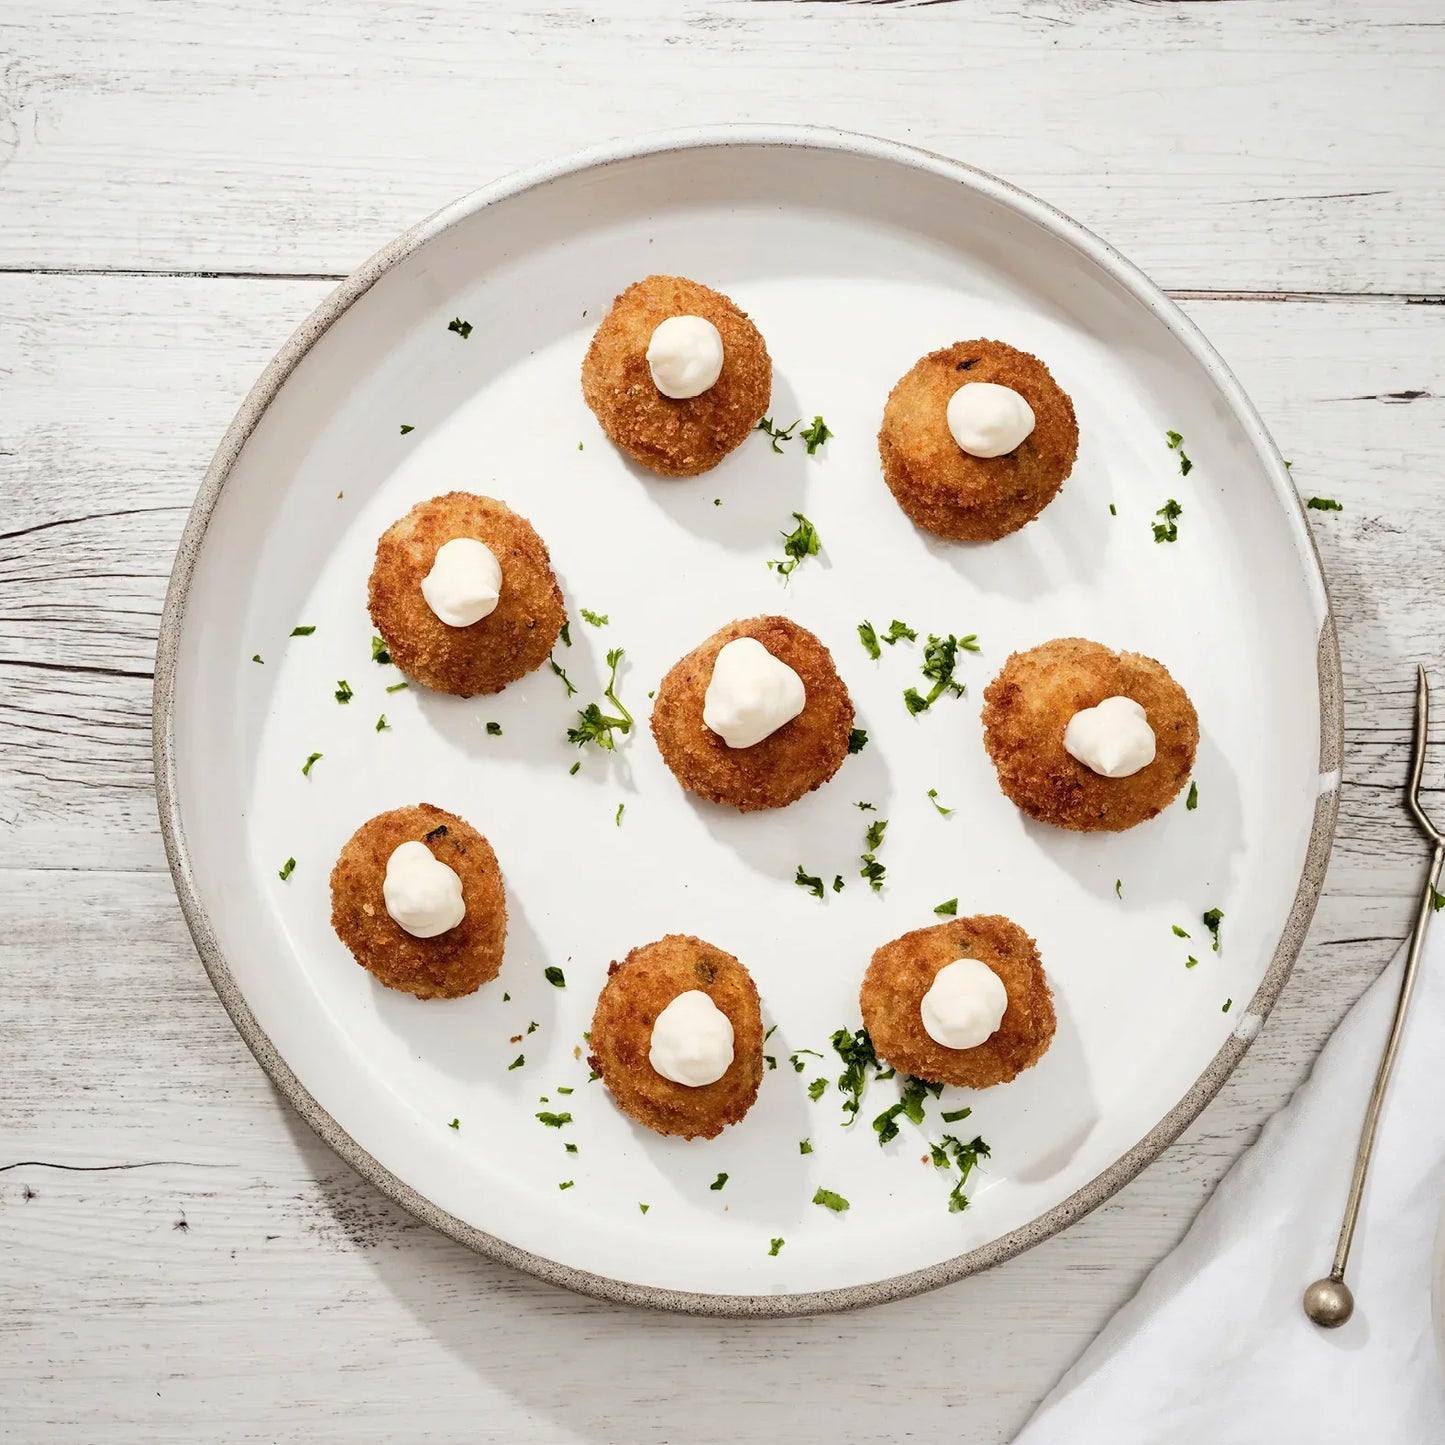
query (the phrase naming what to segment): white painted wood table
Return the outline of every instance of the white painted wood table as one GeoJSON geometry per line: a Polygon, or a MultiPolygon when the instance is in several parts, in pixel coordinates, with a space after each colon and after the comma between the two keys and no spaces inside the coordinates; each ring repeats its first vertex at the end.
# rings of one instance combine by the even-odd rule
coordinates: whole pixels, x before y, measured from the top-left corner
{"type": "Polygon", "coordinates": [[[1421,854],[1400,807],[1415,659],[1440,666],[1445,635],[1445,151],[1445,19],[1436,0],[1222,0],[1218,3],[1033,0],[899,3],[379,0],[11,0],[0,9],[0,1160],[0,1436],[8,1440],[447,1439],[500,1441],[1005,1440],[1188,1222],[1403,935],[1421,854]],[[1117,244],[1182,301],[1245,381],[1308,494],[1338,497],[1345,511],[1312,514],[1338,611],[1349,701],[1340,834],[1314,930],[1281,1003],[1233,1080],[1187,1135],[1107,1207],[1012,1264],[935,1294],[861,1315],[758,1323],[682,1319],[617,1310],[556,1291],[470,1254],[403,1216],[317,1142],[275,1094],[231,1028],[193,953],[164,866],[151,793],[149,711],[154,636],[172,553],[195,487],[230,415],[267,358],[339,277],[400,229],[448,199],[523,164],[643,130],[743,119],[824,124],[879,133],[965,158],[1052,201],[1117,244]]]}

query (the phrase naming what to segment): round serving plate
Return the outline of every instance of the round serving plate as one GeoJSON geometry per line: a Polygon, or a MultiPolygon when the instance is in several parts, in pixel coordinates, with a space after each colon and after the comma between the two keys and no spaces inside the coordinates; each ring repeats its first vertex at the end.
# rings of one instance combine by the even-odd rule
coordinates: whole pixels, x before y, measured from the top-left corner
{"type": "Polygon", "coordinates": [[[1221,360],[1167,299],[1112,249],[1048,206],[959,163],[860,135],[748,128],[675,135],[591,153],[478,191],[399,238],[342,285],[290,340],[244,402],[204,481],[180,548],[163,621],[155,690],[161,822],[179,895],[204,964],[239,1030],[280,1089],[332,1148],[393,1199],[461,1242],[554,1282],[609,1299],[715,1314],[786,1314],[862,1305],[932,1288],[1013,1255],[1099,1205],[1159,1154],[1219,1088],[1282,988],[1316,901],[1335,822],[1341,717],[1335,630],[1304,514],[1262,423],[1221,360]],[[1191,694],[1202,720],[1196,798],[1123,835],[1071,835],[1028,822],[1001,796],[979,735],[980,693],[1011,651],[1074,634],[1159,657],[1191,694]],[[841,1071],[829,1035],[858,1025],[857,987],[873,949],[958,898],[958,913],[1006,913],[1036,938],[1056,993],[1059,1032],[1044,1061],[1009,1085],[977,1094],[951,1089],[884,1146],[868,1122],[898,1097],[898,1080],[873,1082],[852,1128],[832,1082],[841,1071]],[[533,520],[550,547],[571,613],[571,646],[557,649],[577,697],[546,667],[494,697],[466,701],[429,693],[371,658],[365,584],[379,533],[418,500],[456,487],[499,497],[533,520]],[[888,389],[922,352],[980,335],[1038,353],[1076,403],[1079,459],[1059,498],[1022,532],[988,546],[947,545],[912,528],[881,483],[875,438],[888,389]],[[593,329],[623,286],[653,271],[687,275],[724,290],[755,318],[775,361],[773,420],[824,418],[835,436],[816,453],[757,434],[709,475],[670,482],[635,469],[607,444],[580,396],[579,365],[593,329]],[[742,816],[682,794],[646,729],[650,692],[673,661],[728,620],[768,612],[791,615],[831,647],[870,740],[827,786],[786,810],[742,816]],[[757,979],[776,1061],[748,1118],[711,1142],[657,1138],[630,1123],[588,1073],[584,1034],[609,961],[668,932],[695,933],[739,956],[757,979]],[[462,814],[492,840],[506,877],[511,926],[502,976],[465,1000],[424,1002],[380,988],[330,931],[328,873],[346,837],[376,811],[424,800],[462,814]],[[624,648],[618,691],[641,725],[610,755],[566,741],[578,707],[601,697],[610,647],[624,648]],[[910,715],[926,634],[978,635],[958,671],[969,692],[910,715]],[[984,1136],[991,1150],[957,1213],[926,1145],[946,1132],[984,1136]],[[787,580],[769,568],[797,511],[814,522],[823,546],[787,580]],[[858,876],[867,822],[888,819],[881,892],[858,876]],[[856,630],[901,618],[921,634],[870,659],[856,630]],[[1167,498],[1181,503],[1177,543],[1156,543],[1151,525],[1167,498]],[[845,886],[819,900],[794,882],[798,867],[845,886]],[[1200,918],[1212,907],[1225,914],[1217,952],[1200,918]],[[1194,468],[1184,477],[1166,431],[1179,431],[1194,468]],[[849,1200],[846,1213],[813,1204],[820,1187],[849,1200]]]}

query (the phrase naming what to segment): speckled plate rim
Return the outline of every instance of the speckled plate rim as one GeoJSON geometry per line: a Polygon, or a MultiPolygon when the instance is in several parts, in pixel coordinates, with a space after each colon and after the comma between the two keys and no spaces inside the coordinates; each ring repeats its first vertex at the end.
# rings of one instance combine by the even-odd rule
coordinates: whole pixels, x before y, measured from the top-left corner
{"type": "Polygon", "coordinates": [[[1324,575],[1303,506],[1262,420],[1222,358],[1174,303],[1121,254],[1059,210],[972,166],[896,142],[823,128],[734,125],[669,132],[591,149],[505,178],[441,209],[385,246],[335,289],[287,341],[252,388],[220,443],[195,499],[178,548],[160,625],[153,697],[153,751],[160,824],[177,895],[201,961],[233,1023],[271,1081],[321,1139],[385,1195],[422,1221],[472,1249],[554,1284],[607,1301],[701,1315],[741,1317],[784,1317],[857,1308],[915,1295],[1003,1262],[1067,1227],[1117,1193],[1173,1142],[1223,1086],[1278,998],[1301,947],[1321,891],[1336,826],[1343,731],[1342,681],[1336,631],[1324,575]],[[1051,232],[1108,275],[1170,330],[1192,355],[1243,427],[1283,504],[1294,513],[1319,585],[1317,665],[1319,684],[1321,784],[1303,869],[1289,914],[1265,975],[1232,1033],[1185,1095],[1131,1150],[1062,1202],[1007,1235],[926,1268],[847,1288],[793,1294],[749,1295],[675,1291],[612,1279],[525,1251],[442,1210],[378,1162],[317,1103],[260,1028],[229,969],[196,885],[178,797],[174,713],[177,658],[193,573],[212,514],[238,456],[292,371],[326,330],[392,268],[425,244],[484,208],[569,175],[667,152],[721,147],[784,147],[847,152],[924,171],[974,190],[1051,232]]]}

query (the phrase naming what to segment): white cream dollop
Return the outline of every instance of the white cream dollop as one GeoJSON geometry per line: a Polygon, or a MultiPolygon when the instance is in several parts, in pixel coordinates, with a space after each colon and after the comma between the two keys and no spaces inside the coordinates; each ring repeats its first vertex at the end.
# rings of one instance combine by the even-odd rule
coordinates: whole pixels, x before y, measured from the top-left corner
{"type": "Polygon", "coordinates": [[[438,549],[431,569],[420,585],[423,596],[432,612],[444,623],[453,627],[469,626],[492,613],[498,604],[502,582],[501,568],[497,558],[487,546],[479,540],[463,537],[447,541],[438,549]]]}
{"type": "Polygon", "coordinates": [[[1097,706],[1079,711],[1069,720],[1064,735],[1064,747],[1069,754],[1099,775],[1110,778],[1129,777],[1152,763],[1156,754],[1156,737],[1148,722],[1145,709],[1133,699],[1123,696],[1112,696],[1101,701],[1097,706]]]}
{"type": "Polygon", "coordinates": [[[397,847],[389,857],[383,884],[383,897],[387,912],[400,927],[415,938],[430,938],[442,934],[459,924],[465,915],[461,878],[453,869],[438,860],[423,841],[409,841],[397,847]]]}
{"type": "Polygon", "coordinates": [[[1025,397],[1009,387],[987,382],[966,382],[951,397],[947,407],[947,422],[950,432],[961,449],[970,455],[981,458],[994,458],[1013,451],[1033,432],[1036,422],[1034,412],[1025,397]]]}
{"type": "Polygon", "coordinates": [[[660,1013],[652,1029],[649,1057],[650,1066],[664,1078],[689,1087],[699,1087],[714,1083],[726,1073],[734,1058],[734,1029],[726,1014],[717,1008],[708,994],[699,990],[691,990],[678,995],[660,1013]]]}
{"type": "Polygon", "coordinates": [[[649,342],[646,357],[654,384],[663,395],[672,399],[686,399],[696,397],[711,388],[718,380],[723,364],[723,342],[717,328],[705,318],[689,315],[668,317],[656,327],[649,342]]]}
{"type": "Polygon", "coordinates": [[[950,1049],[968,1049],[983,1044],[1000,1026],[1008,1001],[1006,989],[996,973],[980,960],[964,958],[945,965],[936,975],[920,1006],[921,1018],[926,1032],[937,1044],[950,1049]]]}
{"type": "Polygon", "coordinates": [[[754,746],[800,714],[806,705],[806,691],[800,675],[753,638],[743,637],[726,643],[717,654],[704,700],[703,723],[732,749],[754,746]]]}

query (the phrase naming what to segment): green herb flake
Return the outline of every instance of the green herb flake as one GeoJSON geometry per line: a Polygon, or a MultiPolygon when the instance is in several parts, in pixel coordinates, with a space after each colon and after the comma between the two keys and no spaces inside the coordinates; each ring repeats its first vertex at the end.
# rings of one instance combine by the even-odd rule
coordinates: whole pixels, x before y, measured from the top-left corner
{"type": "Polygon", "coordinates": [[[454,1130],[459,1130],[459,1119],[455,1118],[450,1123],[448,1127],[454,1130]]]}
{"type": "Polygon", "coordinates": [[[876,850],[882,844],[888,825],[888,820],[878,819],[870,823],[865,834],[865,847],[869,850],[876,850]]]}
{"type": "Polygon", "coordinates": [[[891,621],[888,633],[881,640],[891,646],[902,640],[917,641],[917,632],[906,624],[896,618],[891,621]]]}
{"type": "Polygon", "coordinates": [[[580,760],[572,764],[568,771],[570,776],[575,775],[579,770],[581,766],[580,760]]]}
{"type": "Polygon", "coordinates": [[[349,704],[355,694],[345,679],[339,679],[334,694],[336,701],[340,704],[349,704]]]}
{"type": "Polygon", "coordinates": [[[624,814],[626,803],[619,803],[616,810],[614,818],[614,826],[620,827],[624,814]]]}
{"type": "Polygon", "coordinates": [[[408,685],[407,681],[403,681],[386,687],[385,691],[390,694],[407,689],[408,685]]]}
{"type": "Polygon", "coordinates": [[[819,1100],[828,1087],[828,1081],[824,1078],[820,1077],[812,1081],[808,1087],[808,1094],[813,1101],[819,1100]]]}
{"type": "Polygon", "coordinates": [[[1111,502],[1109,505],[1109,509],[1111,516],[1117,516],[1117,510],[1115,504],[1111,502]]]}
{"type": "Polygon", "coordinates": [[[1217,907],[1205,912],[1202,916],[1202,921],[1210,932],[1213,940],[1212,948],[1215,953],[1220,952],[1220,926],[1224,915],[1217,907]]]}
{"type": "Polygon", "coordinates": [[[592,625],[599,628],[608,625],[609,619],[608,614],[600,614],[581,607],[580,612],[583,618],[592,625]]]}
{"type": "Polygon", "coordinates": [[[400,435],[406,435],[415,430],[415,426],[408,424],[400,424],[400,435]]]}
{"type": "Polygon", "coordinates": [[[796,1073],[802,1073],[806,1067],[802,1061],[803,1055],[820,1059],[824,1056],[810,1049],[800,1049],[789,1055],[789,1061],[796,1073]]]}
{"type": "Polygon", "coordinates": [[[877,811],[875,806],[872,802],[859,801],[853,805],[861,811],[877,811]]]}
{"type": "Polygon", "coordinates": [[[503,735],[503,730],[499,722],[493,721],[488,721],[485,727],[487,735],[496,737],[503,735]]]}
{"type": "Polygon", "coordinates": [[[567,1096],[575,1092],[575,1088],[568,1086],[558,1086],[555,1091],[560,1095],[567,1096]]]}
{"type": "Polygon", "coordinates": [[[1306,504],[1308,509],[1320,511],[1343,511],[1343,506],[1337,500],[1315,496],[1310,498],[1306,504]]]}
{"type": "Polygon", "coordinates": [[[1198,792],[1197,785],[1192,779],[1186,801],[1186,810],[1191,811],[1196,810],[1198,803],[1198,792]]]}
{"type": "Polygon", "coordinates": [[[507,1071],[512,1071],[525,1065],[525,1054],[519,1054],[515,1060],[508,1066],[507,1071]]]}
{"type": "Polygon", "coordinates": [[[1173,430],[1166,430],[1166,437],[1168,446],[1171,450],[1177,449],[1181,446],[1183,439],[1182,434],[1173,430]]]}
{"type": "Polygon", "coordinates": [[[287,859],[278,874],[281,881],[287,881],[294,871],[296,864],[294,857],[287,859]]]}
{"type": "Polygon", "coordinates": [[[580,452],[584,450],[584,443],[580,441],[577,445],[577,450],[580,452]]]}
{"type": "Polygon", "coordinates": [[[881,892],[886,874],[886,866],[878,862],[875,855],[871,853],[861,855],[862,866],[859,871],[859,876],[867,881],[874,892],[881,892]]]}
{"type": "Polygon", "coordinates": [[[549,655],[549,663],[554,674],[563,681],[567,696],[570,697],[577,692],[577,688],[571,682],[564,669],[556,662],[555,658],[549,655]]]}
{"type": "Polygon", "coordinates": [[[565,1152],[575,1155],[579,1152],[578,1147],[575,1143],[567,1142],[564,1145],[565,1152]]]}
{"type": "Polygon", "coordinates": [[[807,1155],[813,1153],[813,1147],[809,1139],[805,1139],[799,1142],[799,1149],[800,1155],[807,1155]]]}
{"type": "Polygon", "coordinates": [[[949,1213],[960,1212],[968,1208],[969,1201],[964,1191],[964,1186],[980,1158],[990,1157],[990,1148],[980,1136],[966,1144],[952,1135],[944,1135],[939,1145],[931,1146],[932,1160],[936,1167],[945,1167],[951,1162],[959,1171],[959,1176],[949,1196],[949,1213]]]}
{"type": "Polygon", "coordinates": [[[1178,502],[1171,498],[1154,514],[1165,518],[1165,522],[1151,524],[1155,543],[1174,543],[1178,537],[1177,519],[1182,513],[1182,509],[1178,502]]]}
{"type": "Polygon", "coordinates": [[[936,915],[947,916],[956,916],[958,908],[958,898],[955,897],[936,906],[933,911],[936,915]]]}
{"type": "Polygon", "coordinates": [[[872,659],[876,660],[881,657],[881,649],[876,631],[870,621],[865,620],[857,626],[858,635],[862,644],[872,659]]]}
{"type": "Polygon", "coordinates": [[[570,620],[563,623],[560,633],[561,640],[568,647],[572,647],[572,642],[570,636],[570,620]]]}
{"type": "Polygon", "coordinates": [[[448,325],[447,330],[457,334],[463,339],[468,339],[472,333],[473,327],[471,323],[456,316],[448,325]]]}
{"type": "Polygon", "coordinates": [[[801,417],[786,429],[775,427],[770,417],[764,417],[757,425],[755,429],[769,435],[772,452],[781,454],[783,449],[779,442],[791,440],[794,431],[799,424],[801,417]]]}
{"type": "Polygon", "coordinates": [[[834,1191],[819,1187],[812,1199],[813,1203],[837,1213],[846,1212],[850,1207],[849,1201],[834,1191]]]}
{"type": "Polygon", "coordinates": [[[639,1209],[641,1213],[645,1215],[650,1210],[650,1205],[646,1203],[639,1203],[639,1209]]]}
{"type": "Polygon", "coordinates": [[[538,1031],[539,1025],[537,1021],[532,1020],[525,1031],[526,1036],[538,1031]]]}
{"type": "Polygon", "coordinates": [[[801,513],[793,511],[792,516],[799,525],[790,533],[782,533],[784,558],[767,564],[770,569],[774,569],[787,581],[793,572],[807,557],[817,555],[820,551],[820,540],[814,525],[801,513]]]}
{"type": "Polygon", "coordinates": [[[768,1252],[769,1256],[773,1257],[778,1255],[785,1242],[784,1238],[780,1237],[775,1237],[770,1240],[770,1246],[768,1252]]]}
{"type": "Polygon", "coordinates": [[[716,498],[712,500],[714,506],[721,506],[722,502],[721,498],[716,498]]]}
{"type": "Polygon", "coordinates": [[[848,742],[848,754],[854,754],[861,753],[868,741],[868,733],[862,729],[855,728],[850,730],[848,742]]]}
{"type": "Polygon", "coordinates": [[[728,1180],[729,1176],[726,1172],[719,1172],[716,1178],[708,1188],[714,1192],[722,1190],[728,1180]]]}
{"type": "Polygon", "coordinates": [[[804,442],[808,456],[814,455],[821,446],[834,436],[825,423],[821,415],[815,415],[812,425],[800,432],[800,439],[804,442]]]}
{"type": "Polygon", "coordinates": [[[567,740],[581,747],[590,741],[606,751],[615,751],[614,731],[626,735],[630,733],[635,720],[616,695],[617,668],[625,652],[621,647],[610,650],[606,655],[610,671],[609,681],[603,697],[617,709],[621,716],[616,718],[603,713],[599,704],[593,703],[578,713],[579,725],[568,728],[567,740]]]}
{"type": "Polygon", "coordinates": [[[544,978],[554,987],[561,988],[565,987],[565,977],[562,969],[556,966],[547,966],[544,970],[544,978]]]}
{"type": "Polygon", "coordinates": [[[766,1065],[769,1070],[775,1070],[777,1066],[777,1061],[775,1056],[765,1054],[764,1058],[766,1065]]]}
{"type": "Polygon", "coordinates": [[[263,660],[259,654],[254,654],[251,660],[255,663],[264,665],[263,660]]]}
{"type": "Polygon", "coordinates": [[[835,874],[832,885],[832,890],[836,893],[842,892],[845,885],[842,874],[835,874]]]}
{"type": "Polygon", "coordinates": [[[1191,936],[1188,932],[1178,925],[1174,924],[1171,929],[1176,937],[1187,938],[1191,936]]]}
{"type": "Polygon", "coordinates": [[[509,992],[504,992],[503,997],[503,1002],[510,1002],[511,997],[509,992]]]}
{"type": "Polygon", "coordinates": [[[543,1111],[538,1113],[534,1116],[547,1127],[559,1128],[572,1122],[572,1116],[570,1112],[562,1113],[552,1113],[543,1111]]]}
{"type": "Polygon", "coordinates": [[[389,725],[385,714],[384,713],[379,716],[374,729],[378,733],[384,730],[389,730],[389,725]]]}
{"type": "Polygon", "coordinates": [[[967,1118],[971,1115],[972,1111],[970,1107],[965,1107],[957,1110],[946,1111],[941,1114],[942,1122],[951,1124],[967,1118]]]}
{"type": "Polygon", "coordinates": [[[905,1075],[902,1082],[902,1093],[898,1101],[886,1109],[873,1120],[873,1127],[878,1136],[880,1147],[891,1141],[900,1131],[896,1121],[900,1113],[916,1124],[922,1124],[924,1117],[924,1102],[932,1087],[919,1080],[905,1075]]]}
{"type": "Polygon", "coordinates": [[[1191,969],[1198,966],[1199,961],[1195,956],[1191,955],[1187,957],[1185,964],[1186,969],[1191,969]]]}
{"type": "Polygon", "coordinates": [[[841,1028],[831,1036],[830,1043],[844,1064],[844,1071],[837,1081],[837,1087],[846,1096],[842,1109],[850,1117],[845,1120],[845,1126],[852,1124],[856,1119],[867,1082],[869,1068],[878,1073],[879,1065],[867,1028],[861,1028],[853,1033],[841,1028]]]}
{"type": "Polygon", "coordinates": [[[819,876],[805,874],[802,865],[798,865],[794,881],[796,886],[804,888],[814,896],[821,899],[825,896],[824,884],[819,876]]]}
{"type": "Polygon", "coordinates": [[[1431,891],[1434,911],[1439,912],[1445,909],[1445,894],[1443,894],[1432,886],[1431,891]]]}
{"type": "Polygon", "coordinates": [[[1122,899],[1122,880],[1116,878],[1115,888],[1116,894],[1116,898],[1122,899]]]}
{"type": "Polygon", "coordinates": [[[313,635],[317,628],[313,625],[296,626],[289,635],[293,637],[303,637],[313,635]]]}
{"type": "Polygon", "coordinates": [[[905,704],[910,714],[916,716],[930,708],[939,698],[948,693],[962,697],[966,691],[966,686],[956,681],[954,675],[959,649],[975,652],[979,650],[975,633],[960,639],[952,635],[942,636],[930,634],[926,642],[921,670],[924,677],[934,683],[926,697],[911,687],[903,693],[905,704]]]}
{"type": "Polygon", "coordinates": [[[1227,998],[1223,1006],[1221,1011],[1225,1013],[1229,1012],[1232,1006],[1232,998],[1227,998]]]}
{"type": "Polygon", "coordinates": [[[315,762],[322,759],[323,754],[314,751],[306,760],[301,769],[303,776],[308,776],[315,762]]]}
{"type": "Polygon", "coordinates": [[[574,1181],[570,1180],[559,1183],[559,1190],[566,1190],[574,1187],[574,1181]]]}
{"type": "Polygon", "coordinates": [[[936,810],[941,815],[946,816],[951,814],[954,810],[939,803],[937,790],[932,788],[928,790],[928,796],[936,810]]]}
{"type": "Polygon", "coordinates": [[[371,640],[371,658],[373,662],[382,665],[388,665],[391,661],[390,653],[383,639],[378,636],[373,636],[371,640]]]}

